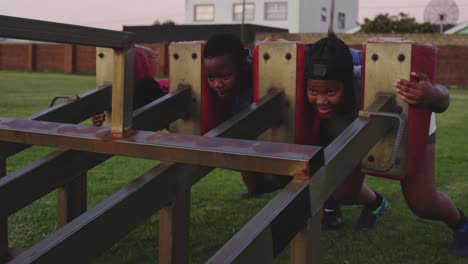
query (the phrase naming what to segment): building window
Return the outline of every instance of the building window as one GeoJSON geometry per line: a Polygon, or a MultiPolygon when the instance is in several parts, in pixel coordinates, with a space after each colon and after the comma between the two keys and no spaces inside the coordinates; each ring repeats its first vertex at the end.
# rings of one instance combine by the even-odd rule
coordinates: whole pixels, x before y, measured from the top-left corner
{"type": "Polygon", "coordinates": [[[265,4],[265,17],[264,15],[265,20],[287,20],[288,18],[288,9],[287,2],[268,2],[266,3],[265,4]]]}
{"type": "Polygon", "coordinates": [[[338,29],[345,29],[345,14],[340,12],[338,14],[338,29]]]}
{"type": "Polygon", "coordinates": [[[327,20],[327,9],[326,7],[322,7],[321,12],[321,20],[322,22],[326,22],[327,20]]]}
{"type": "Polygon", "coordinates": [[[207,5],[203,4],[205,5],[195,5],[194,8],[194,21],[213,21],[214,19],[214,5],[207,5]]]}
{"type": "MultiPolygon", "coordinates": [[[[247,21],[252,21],[254,20],[255,8],[255,4],[253,3],[245,3],[245,7],[244,20],[247,21]]],[[[242,21],[242,17],[243,5],[242,3],[236,3],[234,4],[233,5],[233,21],[242,21]]]]}

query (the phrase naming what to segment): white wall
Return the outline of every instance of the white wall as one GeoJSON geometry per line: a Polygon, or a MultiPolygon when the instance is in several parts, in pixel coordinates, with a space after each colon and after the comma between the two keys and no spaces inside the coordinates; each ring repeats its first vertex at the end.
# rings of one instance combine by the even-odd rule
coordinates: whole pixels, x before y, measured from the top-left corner
{"type": "MultiPolygon", "coordinates": [[[[290,33],[312,33],[327,32],[329,23],[330,16],[331,0],[246,0],[246,3],[255,3],[255,20],[246,20],[245,23],[254,24],[289,29],[290,33]],[[285,1],[288,3],[288,19],[283,21],[273,21],[264,19],[264,6],[266,2],[282,2],[285,1]],[[326,7],[327,11],[327,22],[321,22],[322,7],[326,7]]],[[[242,4],[242,0],[186,0],[185,13],[185,24],[239,24],[241,21],[233,21],[233,4],[236,3],[242,4]],[[214,4],[214,21],[194,21],[194,6],[198,4],[214,4]]],[[[335,0],[335,24],[334,28],[336,33],[341,33],[356,26],[356,22],[358,19],[358,0],[335,0]],[[345,13],[346,18],[345,29],[343,30],[338,29],[338,12],[345,13]]]]}
{"type": "Polygon", "coordinates": [[[357,26],[359,6],[359,0],[335,0],[335,16],[334,31],[337,33],[343,33],[350,29],[351,29],[357,26]],[[337,21],[339,12],[345,13],[346,15],[345,29],[338,29],[337,25],[338,23],[337,21]]]}
{"type": "MultiPolygon", "coordinates": [[[[299,25],[299,30],[296,32],[303,33],[320,33],[327,32],[329,27],[331,16],[331,0],[302,0],[299,14],[300,18],[299,25]],[[322,8],[326,8],[326,20],[325,22],[321,20],[322,12],[322,8]]],[[[350,29],[355,27],[358,20],[358,10],[359,0],[335,0],[334,25],[334,33],[343,33],[350,29]],[[345,29],[338,29],[338,13],[345,13],[345,29]]]]}
{"type": "Polygon", "coordinates": [[[328,12],[330,13],[329,4],[325,4],[331,1],[329,0],[301,0],[301,6],[299,10],[299,26],[297,31],[292,33],[311,33],[326,32],[328,28],[328,23],[321,22],[321,8],[326,7],[328,12]]]}

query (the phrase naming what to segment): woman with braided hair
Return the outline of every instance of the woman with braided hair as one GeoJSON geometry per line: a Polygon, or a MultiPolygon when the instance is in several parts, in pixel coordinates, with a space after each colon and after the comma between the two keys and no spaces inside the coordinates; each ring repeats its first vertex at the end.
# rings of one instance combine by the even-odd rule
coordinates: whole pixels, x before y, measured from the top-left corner
{"type": "MultiPolygon", "coordinates": [[[[360,70],[353,69],[353,60],[350,50],[346,44],[331,33],[329,36],[318,41],[311,46],[307,55],[306,69],[307,87],[307,99],[320,119],[320,127],[319,140],[322,146],[326,146],[335,138],[357,117],[360,103],[359,85],[355,81],[360,79],[360,70]]],[[[409,208],[418,216],[427,219],[443,221],[453,230],[453,246],[455,255],[468,256],[468,222],[462,211],[456,208],[451,199],[444,193],[437,191],[435,185],[434,167],[435,153],[435,120],[433,116],[428,137],[428,142],[424,155],[424,163],[414,175],[409,175],[401,181],[401,188],[409,208]]],[[[354,226],[356,229],[371,228],[387,207],[387,201],[383,196],[369,188],[364,182],[364,175],[359,165],[337,188],[333,196],[339,203],[347,205],[356,204],[362,205],[363,209],[354,226]]],[[[449,96],[447,88],[439,84],[432,84],[425,74],[418,72],[412,72],[411,76],[416,77],[417,82],[401,79],[397,80],[394,85],[397,93],[409,104],[427,108],[433,112],[444,112],[449,106],[449,96]]]]}

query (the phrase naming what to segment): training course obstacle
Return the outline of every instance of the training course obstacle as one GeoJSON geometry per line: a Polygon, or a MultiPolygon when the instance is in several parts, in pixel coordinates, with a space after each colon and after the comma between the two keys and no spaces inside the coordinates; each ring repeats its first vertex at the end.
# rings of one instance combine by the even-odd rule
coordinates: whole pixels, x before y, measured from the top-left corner
{"type": "MultiPolygon", "coordinates": [[[[387,93],[366,94],[366,110],[326,148],[305,145],[303,132],[310,128],[307,105],[302,94],[304,87],[303,69],[306,46],[295,42],[265,42],[257,45],[255,53],[255,103],[230,119],[225,119],[216,99],[209,94],[202,70],[203,42],[174,43],[170,47],[170,79],[171,93],[134,111],[132,106],[133,54],[133,35],[129,33],[97,29],[4,16],[0,16],[0,36],[6,37],[97,46],[97,88],[79,96],[77,100],[52,107],[24,120],[0,118],[0,174],[0,233],[0,257],[13,263],[85,263],[96,257],[150,216],[160,211],[159,263],[188,263],[188,245],[190,213],[190,187],[216,167],[289,175],[295,178],[207,262],[212,263],[270,263],[291,242],[291,263],[310,263],[319,261],[319,244],[322,204],[344,178],[382,137],[394,135],[398,125],[375,113],[392,112],[396,109],[395,96],[387,93]],[[58,230],[39,243],[15,256],[9,254],[7,217],[58,187],[58,230]],[[86,209],[86,172],[112,156],[117,155],[162,160],[160,164],[92,208],[86,209]],[[56,147],[57,151],[6,176],[6,158],[27,148],[30,144],[56,147]],[[111,126],[91,127],[75,125],[112,106],[111,126]],[[171,125],[171,133],[148,132],[162,129],[171,125]],[[259,137],[270,142],[247,140],[259,137]]],[[[407,71],[408,61],[392,55],[395,45],[406,46],[405,58],[411,58],[413,43],[405,41],[375,41],[368,44],[367,49],[378,47],[374,52],[382,58],[389,57],[385,65],[395,74],[407,71]]],[[[408,136],[404,134],[399,158],[405,161],[408,136]]],[[[404,175],[400,163],[390,167],[398,166],[400,175],[404,175]]],[[[406,117],[408,109],[399,114],[406,117]]],[[[391,148],[385,147],[387,153],[391,148]]]]}

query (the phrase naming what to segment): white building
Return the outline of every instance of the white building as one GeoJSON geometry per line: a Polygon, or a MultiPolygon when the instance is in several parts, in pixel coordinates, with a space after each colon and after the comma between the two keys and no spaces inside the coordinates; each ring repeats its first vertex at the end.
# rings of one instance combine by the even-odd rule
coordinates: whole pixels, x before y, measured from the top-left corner
{"type": "MultiPolygon", "coordinates": [[[[327,32],[330,23],[331,11],[330,13],[332,0],[245,0],[245,8],[244,19],[245,23],[288,29],[290,33],[320,33],[327,32]]],[[[186,0],[185,11],[185,24],[238,24],[242,23],[243,0],[186,0]]],[[[334,23],[334,32],[338,33],[342,33],[356,26],[358,19],[358,0],[335,0],[334,23]]]]}

